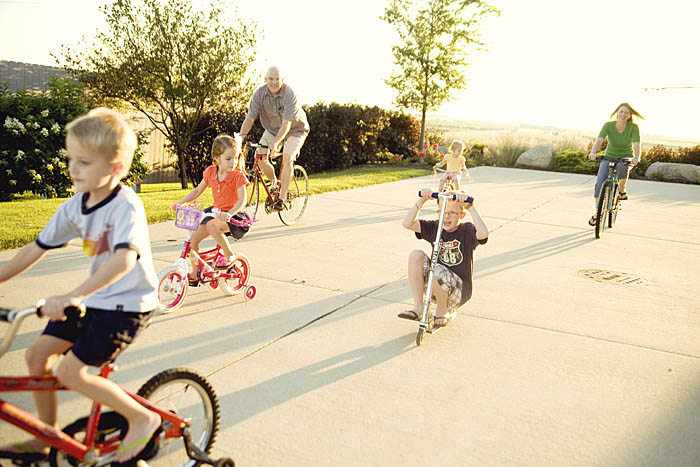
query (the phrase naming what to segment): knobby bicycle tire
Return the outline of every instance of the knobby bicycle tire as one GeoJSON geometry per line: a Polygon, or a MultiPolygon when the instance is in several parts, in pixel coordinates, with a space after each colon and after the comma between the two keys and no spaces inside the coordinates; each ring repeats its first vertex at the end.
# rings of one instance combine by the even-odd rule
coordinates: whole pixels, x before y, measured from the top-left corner
{"type": "MultiPolygon", "coordinates": [[[[218,399],[210,383],[201,375],[192,370],[184,368],[174,368],[160,372],[151,378],[138,390],[138,394],[154,403],[165,410],[169,410],[192,423],[191,428],[192,442],[204,452],[209,453],[217,436],[220,422],[220,411],[218,399]]],[[[196,461],[188,458],[182,439],[168,438],[160,440],[158,454],[147,462],[150,467],[169,467],[173,466],[192,467],[198,465],[196,461]]]]}
{"type": "Polygon", "coordinates": [[[597,216],[595,232],[595,237],[600,238],[604,232],[605,226],[608,220],[607,218],[608,210],[608,198],[610,194],[610,183],[606,181],[603,185],[598,202],[597,211],[597,216]]]}
{"type": "Polygon", "coordinates": [[[608,228],[612,228],[614,226],[619,209],[620,201],[619,189],[615,188],[613,191],[613,199],[611,204],[612,208],[608,215],[608,228]]]}

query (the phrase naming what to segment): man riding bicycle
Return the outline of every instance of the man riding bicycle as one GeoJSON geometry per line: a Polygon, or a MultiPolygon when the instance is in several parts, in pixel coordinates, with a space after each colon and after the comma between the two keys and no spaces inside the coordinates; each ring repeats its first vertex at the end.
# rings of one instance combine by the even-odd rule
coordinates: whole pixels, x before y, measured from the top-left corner
{"type": "Polygon", "coordinates": [[[271,67],[265,72],[265,85],[257,89],[251,98],[248,108],[248,113],[239,132],[245,139],[258,116],[265,131],[259,142],[260,145],[269,147],[268,149],[260,148],[261,157],[260,166],[272,184],[273,189],[278,186],[278,181],[273,168],[268,159],[268,154],[277,152],[278,147],[283,143],[282,155],[283,160],[279,186],[279,199],[272,205],[273,210],[281,211],[287,198],[293,163],[301,148],[309,131],[309,126],[305,112],[301,107],[293,90],[285,83],[277,67],[271,67]]]}

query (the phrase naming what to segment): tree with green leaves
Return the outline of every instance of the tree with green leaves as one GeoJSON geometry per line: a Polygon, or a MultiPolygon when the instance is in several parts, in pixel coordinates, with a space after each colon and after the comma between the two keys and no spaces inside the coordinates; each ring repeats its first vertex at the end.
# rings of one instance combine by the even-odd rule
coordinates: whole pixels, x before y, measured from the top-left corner
{"type": "Polygon", "coordinates": [[[454,91],[466,88],[466,69],[468,65],[467,56],[469,48],[477,49],[484,46],[478,29],[484,16],[500,14],[499,10],[481,0],[424,0],[416,2],[409,0],[391,0],[381,19],[394,26],[399,38],[399,44],[392,47],[397,70],[385,82],[397,91],[396,103],[402,108],[421,110],[420,148],[424,145],[426,113],[431,110],[435,110],[453,97],[454,91]]]}
{"type": "Polygon", "coordinates": [[[79,49],[68,46],[62,46],[62,65],[73,73],[97,96],[106,100],[125,103],[145,115],[156,128],[164,134],[171,148],[177,155],[182,188],[187,188],[186,164],[188,143],[197,131],[202,131],[200,124],[205,113],[212,110],[222,110],[244,106],[254,87],[254,77],[249,74],[255,56],[256,26],[239,19],[233,26],[225,16],[221,0],[213,0],[207,9],[195,11],[188,0],[117,0],[100,8],[106,17],[107,31],[98,31],[93,43],[79,49]]]}

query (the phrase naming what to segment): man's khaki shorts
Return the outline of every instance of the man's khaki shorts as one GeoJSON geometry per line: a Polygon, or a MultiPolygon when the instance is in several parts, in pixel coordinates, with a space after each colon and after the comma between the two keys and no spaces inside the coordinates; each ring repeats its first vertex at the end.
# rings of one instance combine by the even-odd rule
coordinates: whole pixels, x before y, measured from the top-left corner
{"type": "MultiPolygon", "coordinates": [[[[287,136],[285,139],[282,152],[284,154],[288,154],[292,157],[292,161],[294,161],[298,155],[301,148],[306,138],[306,134],[299,136],[287,136]]],[[[260,139],[259,144],[270,147],[276,136],[266,130],[260,139]]]]}

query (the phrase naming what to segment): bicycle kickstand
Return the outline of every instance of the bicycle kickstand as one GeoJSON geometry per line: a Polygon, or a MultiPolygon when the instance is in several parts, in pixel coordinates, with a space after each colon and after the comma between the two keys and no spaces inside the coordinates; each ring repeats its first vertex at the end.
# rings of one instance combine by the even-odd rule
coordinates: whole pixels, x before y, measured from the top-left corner
{"type": "Polygon", "coordinates": [[[183,430],[183,437],[186,451],[189,458],[196,461],[199,465],[200,463],[217,467],[235,467],[235,462],[231,459],[226,457],[216,460],[211,459],[207,453],[196,447],[192,441],[189,429],[186,426],[183,430]]]}

